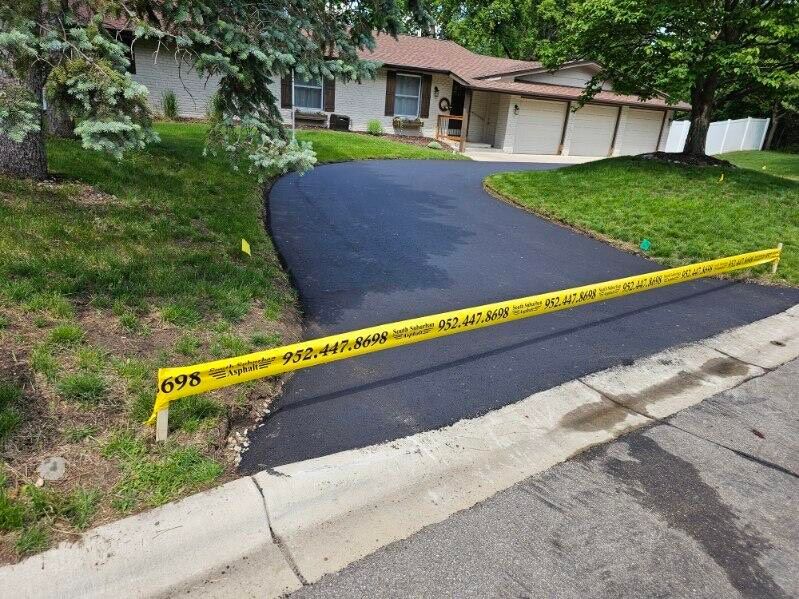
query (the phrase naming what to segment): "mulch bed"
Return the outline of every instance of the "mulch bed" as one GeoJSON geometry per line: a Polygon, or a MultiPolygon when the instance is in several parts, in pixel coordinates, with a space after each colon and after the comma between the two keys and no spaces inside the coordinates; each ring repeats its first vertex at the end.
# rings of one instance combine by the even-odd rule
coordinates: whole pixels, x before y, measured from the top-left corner
{"type": "Polygon", "coordinates": [[[663,161],[671,163],[692,166],[718,166],[734,168],[736,167],[728,161],[720,159],[707,155],[698,155],[682,153],[653,152],[639,155],[640,158],[663,161]]]}

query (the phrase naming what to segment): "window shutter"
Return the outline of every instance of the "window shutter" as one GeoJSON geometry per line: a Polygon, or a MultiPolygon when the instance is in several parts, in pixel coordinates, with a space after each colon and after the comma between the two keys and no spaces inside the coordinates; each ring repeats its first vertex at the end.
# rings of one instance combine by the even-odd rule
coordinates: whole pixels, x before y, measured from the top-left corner
{"type": "Polygon", "coordinates": [[[327,112],[335,112],[335,79],[323,79],[323,109],[327,112]]]}
{"type": "Polygon", "coordinates": [[[428,74],[423,74],[421,80],[420,115],[419,113],[420,118],[428,118],[430,111],[430,101],[432,81],[432,76],[428,74]]]}
{"type": "Polygon", "coordinates": [[[283,77],[281,80],[281,108],[292,108],[292,79],[289,77],[283,77]]]}
{"type": "Polygon", "coordinates": [[[385,116],[393,116],[394,114],[396,79],[396,71],[387,71],[385,107],[385,116]]]}

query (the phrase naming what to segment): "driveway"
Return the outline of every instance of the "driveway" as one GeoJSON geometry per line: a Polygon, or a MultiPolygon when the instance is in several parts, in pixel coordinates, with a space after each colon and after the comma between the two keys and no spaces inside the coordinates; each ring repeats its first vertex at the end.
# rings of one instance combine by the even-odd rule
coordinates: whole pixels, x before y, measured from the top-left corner
{"type": "MultiPolygon", "coordinates": [[[[269,208],[272,233],[300,292],[308,338],[436,312],[590,283],[660,269],[654,262],[621,251],[492,198],[482,190],[481,179],[497,171],[558,168],[554,165],[427,161],[374,161],[322,166],[302,177],[288,175],[273,186],[269,208]]],[[[398,438],[479,415],[577,377],[649,355],[676,344],[695,341],[778,312],[799,302],[799,290],[717,280],[702,280],[361,357],[297,372],[288,382],[274,412],[251,434],[249,450],[242,457],[241,470],[249,472],[398,438]]]]}

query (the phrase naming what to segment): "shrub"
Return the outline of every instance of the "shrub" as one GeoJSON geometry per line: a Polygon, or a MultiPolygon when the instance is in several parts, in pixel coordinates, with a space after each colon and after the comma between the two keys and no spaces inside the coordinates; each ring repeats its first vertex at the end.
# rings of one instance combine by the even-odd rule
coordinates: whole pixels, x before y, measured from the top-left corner
{"type": "Polygon", "coordinates": [[[427,147],[431,149],[436,149],[438,150],[443,149],[443,145],[436,141],[432,141],[427,144],[427,147]]]}
{"type": "Polygon", "coordinates": [[[162,99],[162,110],[165,118],[171,120],[176,120],[178,115],[177,99],[175,93],[169,90],[164,93],[162,99]]]}
{"type": "Polygon", "coordinates": [[[368,120],[367,127],[367,131],[370,135],[379,136],[384,133],[383,127],[380,121],[376,119],[368,120]]]}
{"type": "Polygon", "coordinates": [[[223,118],[224,110],[224,103],[221,96],[218,92],[213,94],[207,108],[206,113],[209,120],[215,121],[219,121],[223,118]]]}

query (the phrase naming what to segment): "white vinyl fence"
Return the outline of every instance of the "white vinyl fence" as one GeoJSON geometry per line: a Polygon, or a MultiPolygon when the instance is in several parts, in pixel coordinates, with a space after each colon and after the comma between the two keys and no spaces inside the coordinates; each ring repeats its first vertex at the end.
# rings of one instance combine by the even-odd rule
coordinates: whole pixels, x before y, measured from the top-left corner
{"type": "MultiPolygon", "coordinates": [[[[742,150],[761,150],[763,145],[769,125],[770,119],[745,118],[741,119],[714,122],[710,124],[706,141],[705,152],[710,155],[742,150]]],[[[665,148],[665,152],[683,152],[690,124],[690,121],[674,121],[671,125],[665,148]]]]}

